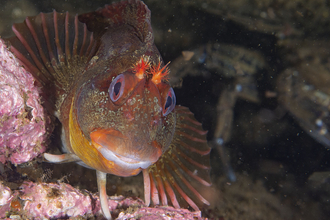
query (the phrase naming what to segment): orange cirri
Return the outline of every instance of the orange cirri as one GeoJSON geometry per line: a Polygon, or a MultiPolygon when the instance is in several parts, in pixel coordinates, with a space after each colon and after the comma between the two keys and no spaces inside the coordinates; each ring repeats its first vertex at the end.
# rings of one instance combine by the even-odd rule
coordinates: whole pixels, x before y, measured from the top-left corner
{"type": "Polygon", "coordinates": [[[62,124],[62,141],[68,153],[61,155],[44,154],[45,159],[53,163],[74,162],[96,170],[102,210],[107,220],[112,218],[107,204],[106,185],[106,173],[124,177],[136,175],[142,171],[144,176],[145,204],[172,205],[177,208],[182,207],[190,207],[197,210],[204,204],[209,205],[208,201],[202,196],[203,188],[211,185],[209,175],[209,157],[210,149],[207,144],[206,133],[187,108],[176,105],[175,93],[167,81],[168,71],[154,43],[150,19],[150,11],[142,1],[124,1],[107,6],[94,12],[73,16],[68,13],[42,13],[34,17],[27,17],[23,23],[13,25],[14,37],[7,39],[11,50],[17,57],[25,68],[31,72],[41,86],[46,108],[54,113],[62,124]]]}

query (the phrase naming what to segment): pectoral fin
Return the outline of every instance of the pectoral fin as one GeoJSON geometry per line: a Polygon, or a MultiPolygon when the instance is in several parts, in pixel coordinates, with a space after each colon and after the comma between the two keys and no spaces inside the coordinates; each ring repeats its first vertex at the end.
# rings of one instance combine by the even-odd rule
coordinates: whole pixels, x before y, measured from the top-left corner
{"type": "Polygon", "coordinates": [[[201,124],[195,120],[193,115],[188,108],[177,106],[175,109],[177,116],[176,128],[172,143],[169,148],[155,164],[143,171],[145,186],[145,200],[147,204],[151,200],[156,206],[157,204],[168,205],[168,199],[176,209],[188,205],[195,210],[199,210],[199,207],[204,204],[209,205],[209,202],[202,196],[202,192],[208,189],[211,184],[209,173],[210,171],[210,163],[209,154],[211,150],[207,143],[206,136],[207,131],[203,131],[201,124]]]}

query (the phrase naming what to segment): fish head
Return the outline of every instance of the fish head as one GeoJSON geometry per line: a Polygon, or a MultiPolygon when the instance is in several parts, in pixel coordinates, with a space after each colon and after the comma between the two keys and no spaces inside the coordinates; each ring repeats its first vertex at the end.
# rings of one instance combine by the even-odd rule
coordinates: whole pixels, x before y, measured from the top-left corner
{"type": "MultiPolygon", "coordinates": [[[[89,88],[80,92],[77,98],[76,110],[78,125],[83,132],[85,137],[90,141],[90,146],[96,149],[100,156],[100,160],[111,161],[111,165],[107,172],[122,176],[128,176],[133,175],[150,166],[155,163],[168,148],[172,140],[175,128],[175,114],[174,109],[176,102],[175,94],[173,90],[166,81],[166,77],[168,73],[167,66],[161,67],[161,61],[156,64],[151,62],[149,56],[143,56],[134,66],[114,76],[110,77],[111,80],[103,82],[96,80],[89,84],[89,88]]],[[[94,168],[100,170],[99,166],[94,168]]]]}

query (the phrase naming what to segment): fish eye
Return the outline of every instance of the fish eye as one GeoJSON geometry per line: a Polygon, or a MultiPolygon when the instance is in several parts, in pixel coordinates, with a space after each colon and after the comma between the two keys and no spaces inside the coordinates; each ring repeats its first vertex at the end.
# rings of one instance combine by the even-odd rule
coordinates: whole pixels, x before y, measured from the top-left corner
{"type": "Polygon", "coordinates": [[[171,88],[170,88],[167,95],[165,104],[164,105],[163,112],[163,116],[165,116],[169,114],[175,107],[176,103],[176,97],[173,89],[171,88]]]}
{"type": "Polygon", "coordinates": [[[111,83],[108,92],[109,90],[110,99],[114,102],[116,102],[122,95],[124,90],[125,84],[125,78],[123,74],[121,74],[117,76],[111,83]]]}

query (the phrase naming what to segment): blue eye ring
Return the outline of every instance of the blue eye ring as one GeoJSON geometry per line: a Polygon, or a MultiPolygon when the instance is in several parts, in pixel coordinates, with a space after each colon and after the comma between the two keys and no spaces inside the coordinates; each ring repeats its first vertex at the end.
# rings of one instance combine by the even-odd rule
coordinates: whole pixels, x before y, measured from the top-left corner
{"type": "Polygon", "coordinates": [[[172,112],[175,107],[176,103],[176,98],[173,88],[170,88],[167,94],[167,97],[166,97],[163,109],[163,116],[167,116],[170,112],[172,112]]]}
{"type": "Polygon", "coordinates": [[[125,86],[125,78],[123,74],[121,74],[117,76],[111,83],[108,90],[110,98],[112,102],[116,102],[123,94],[123,93],[125,86]]]}

